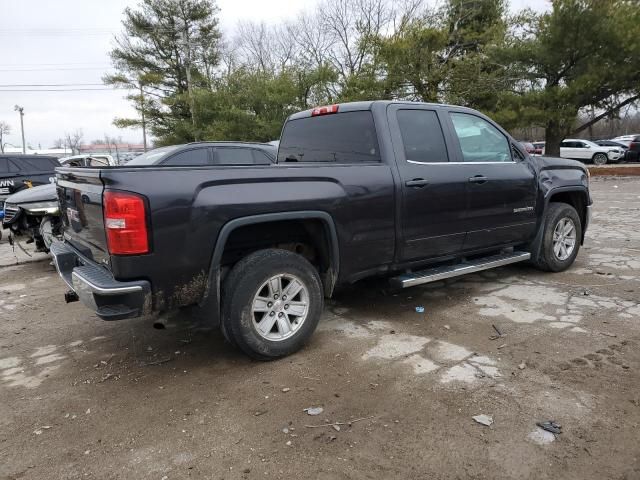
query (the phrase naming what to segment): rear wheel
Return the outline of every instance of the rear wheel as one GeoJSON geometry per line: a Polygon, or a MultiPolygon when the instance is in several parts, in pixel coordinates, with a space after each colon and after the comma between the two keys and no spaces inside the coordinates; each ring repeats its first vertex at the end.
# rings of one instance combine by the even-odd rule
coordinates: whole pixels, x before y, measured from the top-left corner
{"type": "Polygon", "coordinates": [[[604,165],[607,163],[608,159],[607,155],[603,153],[596,153],[593,157],[592,159],[594,164],[597,165],[604,165]]]}
{"type": "Polygon", "coordinates": [[[300,349],[314,332],[323,309],[323,296],[320,278],[316,269],[302,256],[285,250],[267,249],[250,254],[235,265],[225,281],[222,313],[222,329],[227,338],[251,357],[261,360],[271,360],[291,354],[300,349]]]}
{"type": "Polygon", "coordinates": [[[574,207],[568,204],[559,202],[549,204],[546,215],[541,250],[538,258],[533,262],[536,267],[546,271],[559,272],[567,269],[572,265],[578,253],[582,236],[582,228],[579,217],[574,207]]]}

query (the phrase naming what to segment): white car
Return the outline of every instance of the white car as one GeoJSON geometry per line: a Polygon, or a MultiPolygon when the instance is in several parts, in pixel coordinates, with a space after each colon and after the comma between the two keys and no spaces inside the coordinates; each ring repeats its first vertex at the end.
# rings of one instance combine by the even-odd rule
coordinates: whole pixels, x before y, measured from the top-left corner
{"type": "Polygon", "coordinates": [[[566,139],[562,141],[560,148],[560,156],[563,158],[576,159],[585,162],[590,160],[597,165],[603,165],[609,162],[618,162],[624,158],[625,152],[621,147],[602,147],[591,141],[580,139],[566,139]]]}
{"type": "Polygon", "coordinates": [[[640,134],[633,134],[629,135],[625,135],[616,137],[612,139],[612,141],[616,141],[624,144],[628,146],[629,146],[632,141],[634,141],[635,138],[640,137],[640,134]]]}
{"type": "Polygon", "coordinates": [[[110,154],[80,154],[59,159],[61,166],[81,167],[96,166],[100,167],[109,166],[116,166],[117,163],[110,154]]]}

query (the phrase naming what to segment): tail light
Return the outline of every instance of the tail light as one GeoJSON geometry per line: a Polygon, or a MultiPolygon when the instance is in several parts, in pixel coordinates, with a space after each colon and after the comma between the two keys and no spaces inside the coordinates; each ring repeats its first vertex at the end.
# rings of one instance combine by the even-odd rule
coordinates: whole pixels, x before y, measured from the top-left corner
{"type": "Polygon", "coordinates": [[[312,116],[317,116],[337,113],[339,109],[339,105],[337,104],[333,104],[335,105],[323,106],[317,107],[312,110],[311,115],[312,116]]]}
{"type": "Polygon", "coordinates": [[[145,254],[149,252],[148,234],[147,230],[145,201],[142,196],[136,194],[123,192],[105,191],[103,197],[104,219],[107,243],[110,254],[117,255],[145,254]]]}

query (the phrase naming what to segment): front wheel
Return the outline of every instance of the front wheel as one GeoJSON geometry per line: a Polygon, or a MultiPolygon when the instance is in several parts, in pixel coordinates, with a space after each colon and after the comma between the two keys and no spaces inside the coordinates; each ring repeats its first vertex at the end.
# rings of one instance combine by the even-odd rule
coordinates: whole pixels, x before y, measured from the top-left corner
{"type": "Polygon", "coordinates": [[[316,329],[323,309],[323,297],[321,281],[316,269],[302,256],[285,250],[275,249],[267,249],[250,254],[235,265],[225,281],[223,291],[222,328],[226,337],[251,357],[260,360],[271,360],[294,353],[304,345],[316,329]]]}
{"type": "Polygon", "coordinates": [[[578,253],[582,236],[582,227],[579,216],[574,207],[565,203],[555,202],[549,204],[546,214],[541,250],[537,259],[533,261],[534,265],[541,270],[556,272],[564,271],[572,265],[578,253]]]}
{"type": "Polygon", "coordinates": [[[593,163],[596,165],[604,165],[607,163],[608,159],[607,155],[603,153],[596,153],[593,157],[593,163]]]}

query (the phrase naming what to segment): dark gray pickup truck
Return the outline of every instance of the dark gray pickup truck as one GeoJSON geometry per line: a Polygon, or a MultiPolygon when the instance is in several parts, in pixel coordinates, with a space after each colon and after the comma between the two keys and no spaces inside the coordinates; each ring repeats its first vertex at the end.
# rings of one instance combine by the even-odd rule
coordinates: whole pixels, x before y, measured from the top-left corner
{"type": "Polygon", "coordinates": [[[260,161],[261,147],[255,145],[253,155],[237,154],[228,162],[216,162],[216,147],[205,142],[151,151],[136,164],[122,167],[57,169],[57,185],[64,225],[64,240],[50,247],[58,270],[69,287],[68,301],[79,299],[105,320],[129,318],[190,306],[220,325],[227,340],[256,359],[273,359],[298,350],[315,330],[323,308],[323,297],[331,296],[336,288],[376,274],[389,276],[393,285],[402,288],[526,260],[546,271],[561,271],[571,266],[583,241],[590,215],[589,174],[581,163],[556,158],[530,157],[508,133],[479,112],[455,106],[402,102],[378,101],[330,105],[292,115],[284,125],[276,162],[260,161]]]}

